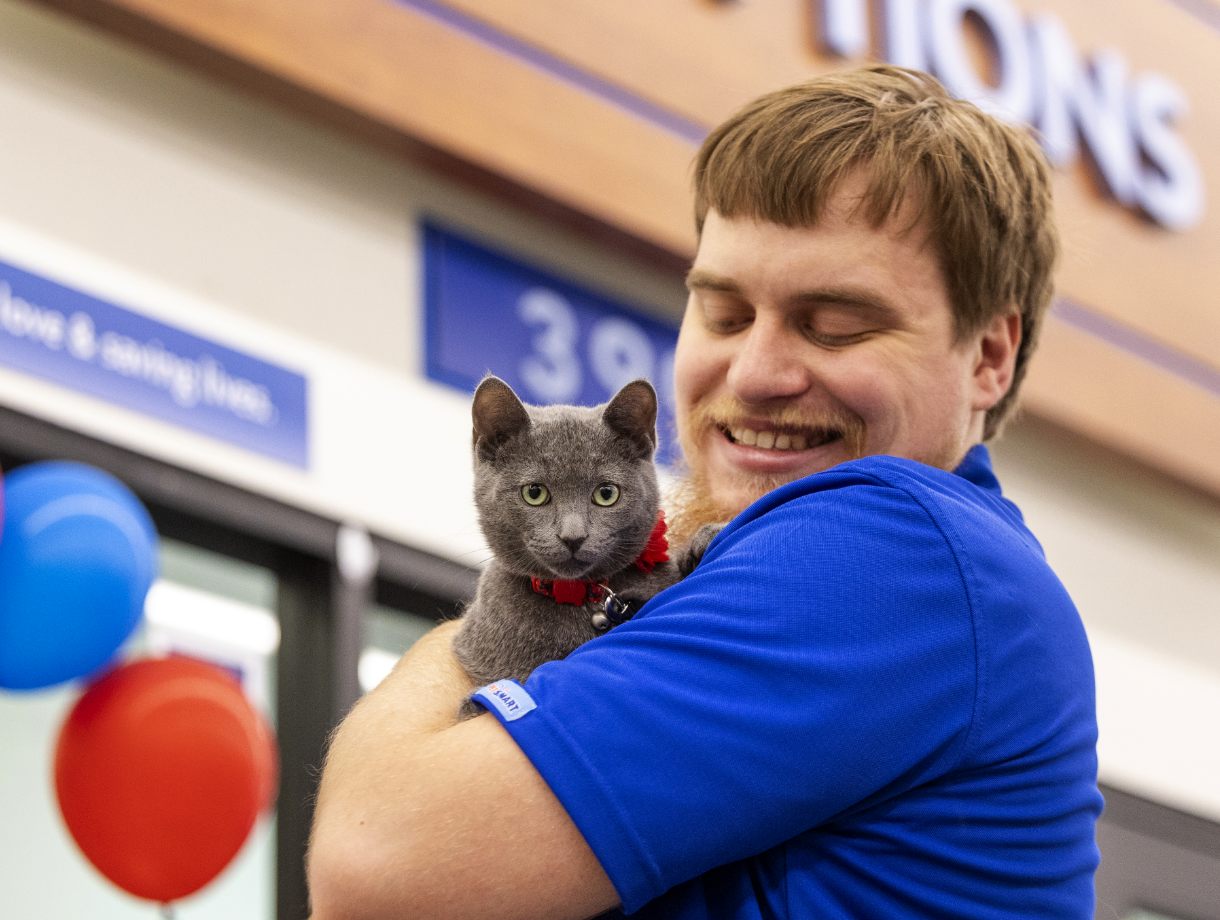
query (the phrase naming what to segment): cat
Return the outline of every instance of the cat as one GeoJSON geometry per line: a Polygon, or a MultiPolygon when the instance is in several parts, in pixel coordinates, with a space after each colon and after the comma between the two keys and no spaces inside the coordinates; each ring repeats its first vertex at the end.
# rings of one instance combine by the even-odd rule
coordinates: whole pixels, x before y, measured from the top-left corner
{"type": "MultiPolygon", "coordinates": [[[[707,525],[672,559],[668,553],[655,465],[657,397],[652,385],[643,379],[626,384],[607,404],[591,408],[563,405],[544,407],[525,406],[506,383],[489,375],[477,388],[472,406],[475,501],[483,534],[494,557],[479,579],[475,597],[465,611],[453,647],[456,658],[477,686],[507,678],[522,683],[543,662],[564,658],[576,648],[630,616],[650,598],[691,572],[722,525],[707,525]]],[[[482,708],[468,699],[462,705],[460,719],[483,712],[482,708]]]]}

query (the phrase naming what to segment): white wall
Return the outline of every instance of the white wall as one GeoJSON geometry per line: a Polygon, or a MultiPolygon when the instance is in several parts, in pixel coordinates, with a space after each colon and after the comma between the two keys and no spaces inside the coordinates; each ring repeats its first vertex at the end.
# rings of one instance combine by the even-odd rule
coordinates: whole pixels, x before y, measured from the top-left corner
{"type": "Polygon", "coordinates": [[[1220,821],[1220,501],[1183,488],[1037,425],[1017,426],[992,447],[996,468],[1008,495],[1022,507],[1028,524],[1042,542],[1048,558],[1076,602],[1090,637],[1098,683],[1099,755],[1101,780],[1139,795],[1220,821]]]}
{"type": "MultiPolygon", "coordinates": [[[[314,465],[304,472],[11,371],[0,370],[1,403],[339,519],[356,519],[391,537],[471,563],[483,556],[469,498],[468,405],[465,396],[422,379],[417,225],[422,214],[433,215],[623,297],[676,318],[683,302],[682,284],[302,121],[297,120],[40,9],[0,0],[0,257],[199,334],[307,374],[311,385],[314,465]]],[[[1215,689],[1220,685],[1220,504],[1185,494],[1033,428],[1014,431],[997,449],[999,470],[1079,604],[1095,644],[1100,686],[1102,778],[1137,792],[1220,820],[1220,720],[1215,689]]]]}

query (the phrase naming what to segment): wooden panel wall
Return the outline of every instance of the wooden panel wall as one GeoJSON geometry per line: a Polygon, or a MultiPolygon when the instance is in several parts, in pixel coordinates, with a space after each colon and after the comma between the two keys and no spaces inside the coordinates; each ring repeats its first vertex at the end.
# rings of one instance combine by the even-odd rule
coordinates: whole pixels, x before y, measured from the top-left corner
{"type": "MultiPolygon", "coordinates": [[[[696,245],[690,218],[689,164],[701,132],[756,94],[845,64],[820,52],[816,4],[805,0],[734,3],[709,0],[395,0],[40,0],[131,35],[173,34],[248,68],[508,181],[660,251],[688,259],[696,245]],[[154,25],[152,33],[130,26],[137,21],[154,25]]],[[[1067,247],[1060,292],[1098,317],[1122,325],[1117,337],[1082,330],[1081,324],[1052,319],[1028,384],[1026,408],[1220,495],[1220,258],[1220,200],[1188,233],[1170,233],[1115,205],[1082,165],[1059,175],[1056,188],[1067,247]]],[[[1193,108],[1179,130],[1199,161],[1214,198],[1220,199],[1220,104],[1214,90],[1220,31],[1164,0],[1109,0],[1103,18],[1090,0],[1056,0],[1053,6],[1083,54],[1105,46],[1121,48],[1135,71],[1156,69],[1184,88],[1193,108]]],[[[1046,6],[1021,0],[1031,13],[1046,6]]]]}

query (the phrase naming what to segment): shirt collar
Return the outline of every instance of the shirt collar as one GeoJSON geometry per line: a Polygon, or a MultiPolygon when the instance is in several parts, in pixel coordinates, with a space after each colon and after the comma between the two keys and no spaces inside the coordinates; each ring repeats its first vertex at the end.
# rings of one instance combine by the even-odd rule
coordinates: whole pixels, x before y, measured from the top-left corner
{"type": "Polygon", "coordinates": [[[998,495],[1002,494],[1001,486],[992,469],[989,452],[986,446],[981,443],[971,448],[954,473],[982,489],[993,492],[998,495]]]}

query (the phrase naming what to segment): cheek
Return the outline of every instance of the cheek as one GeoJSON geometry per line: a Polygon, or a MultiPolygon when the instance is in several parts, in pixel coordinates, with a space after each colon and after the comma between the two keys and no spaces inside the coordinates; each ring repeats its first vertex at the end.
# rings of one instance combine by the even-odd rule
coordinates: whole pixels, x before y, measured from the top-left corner
{"type": "Polygon", "coordinates": [[[896,423],[904,433],[903,437],[912,439],[921,444],[936,442],[960,429],[969,417],[969,407],[964,397],[966,386],[960,365],[951,359],[937,361],[929,361],[914,368],[904,377],[902,389],[896,394],[901,409],[896,412],[896,423]]]}
{"type": "Polygon", "coordinates": [[[825,385],[839,403],[863,419],[871,427],[881,423],[885,415],[904,399],[904,388],[893,367],[888,367],[882,362],[859,356],[823,373],[825,385]]]}
{"type": "Polygon", "coordinates": [[[689,313],[680,332],[674,358],[674,393],[676,406],[681,416],[713,387],[716,375],[714,350],[694,326],[689,313]]]}
{"type": "Polygon", "coordinates": [[[866,426],[870,449],[886,452],[900,449],[893,439],[904,439],[929,429],[939,429],[944,415],[955,402],[956,379],[932,362],[885,355],[859,354],[823,376],[824,383],[838,403],[862,419],[866,426]]]}

